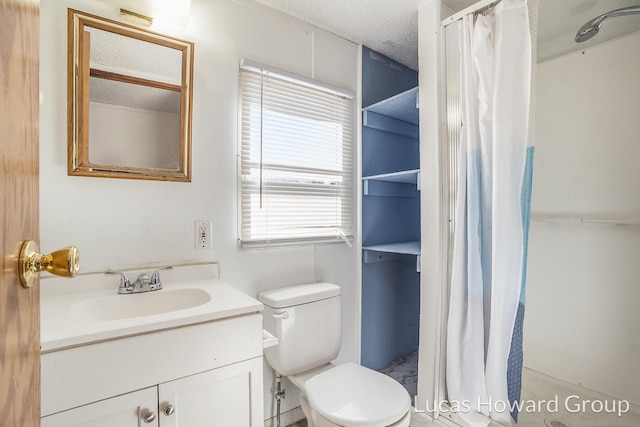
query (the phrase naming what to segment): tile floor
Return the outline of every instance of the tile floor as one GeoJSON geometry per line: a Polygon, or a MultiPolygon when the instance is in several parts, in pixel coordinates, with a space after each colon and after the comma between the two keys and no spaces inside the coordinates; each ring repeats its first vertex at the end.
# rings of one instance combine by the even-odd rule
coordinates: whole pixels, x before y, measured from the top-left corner
{"type": "Polygon", "coordinates": [[[381,372],[393,378],[404,386],[407,390],[412,399],[417,393],[417,382],[418,352],[414,352],[395,361],[379,370],[381,372]]]}
{"type": "Polygon", "coordinates": [[[525,368],[523,372],[523,385],[521,401],[548,402],[541,405],[541,411],[523,411],[520,415],[516,426],[520,427],[640,427],[640,407],[631,405],[626,413],[617,414],[618,407],[623,412],[626,407],[624,403],[620,404],[620,399],[616,399],[582,387],[573,385],[525,368]],[[613,410],[615,406],[616,413],[607,413],[604,409],[613,410]],[[601,408],[601,403],[608,406],[601,408]]]}

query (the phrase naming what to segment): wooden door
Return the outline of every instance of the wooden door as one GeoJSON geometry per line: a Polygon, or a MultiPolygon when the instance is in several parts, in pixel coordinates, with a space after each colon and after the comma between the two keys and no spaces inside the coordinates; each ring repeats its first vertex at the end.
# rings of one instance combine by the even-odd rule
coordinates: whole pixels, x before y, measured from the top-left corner
{"type": "Polygon", "coordinates": [[[3,205],[0,212],[2,244],[0,280],[0,425],[6,427],[27,427],[39,425],[40,411],[40,365],[39,284],[29,289],[22,288],[17,273],[17,260],[21,241],[28,239],[39,241],[38,172],[39,69],[39,0],[0,0],[0,197],[3,205]]]}

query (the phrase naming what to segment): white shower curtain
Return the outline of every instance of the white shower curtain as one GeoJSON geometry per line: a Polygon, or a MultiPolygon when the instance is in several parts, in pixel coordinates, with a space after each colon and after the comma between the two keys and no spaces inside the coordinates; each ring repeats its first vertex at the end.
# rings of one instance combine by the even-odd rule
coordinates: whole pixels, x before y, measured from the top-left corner
{"type": "MultiPolygon", "coordinates": [[[[463,118],[460,146],[450,301],[447,337],[447,390],[449,403],[472,425],[487,425],[489,417],[507,426],[513,422],[510,412],[507,376],[514,328],[519,309],[526,257],[526,236],[528,225],[528,196],[530,165],[526,158],[534,151],[528,149],[528,130],[531,82],[531,41],[526,0],[504,0],[485,15],[470,15],[464,18],[460,37],[462,110],[463,118]]],[[[518,398],[520,376],[518,372],[518,398]]]]}

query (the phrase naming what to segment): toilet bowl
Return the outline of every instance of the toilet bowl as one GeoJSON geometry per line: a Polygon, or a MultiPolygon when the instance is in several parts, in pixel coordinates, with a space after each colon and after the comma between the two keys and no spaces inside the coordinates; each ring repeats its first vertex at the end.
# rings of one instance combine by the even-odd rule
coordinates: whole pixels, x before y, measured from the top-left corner
{"type": "Polygon", "coordinates": [[[308,419],[312,418],[313,422],[310,426],[321,427],[405,427],[409,425],[410,411],[410,398],[403,386],[388,376],[353,363],[347,363],[340,365],[328,365],[319,370],[288,377],[301,391],[301,405],[308,419]]]}
{"type": "Polygon", "coordinates": [[[341,343],[340,287],[327,283],[315,283],[285,287],[258,294],[258,299],[265,305],[264,316],[264,328],[279,339],[279,345],[265,349],[265,357],[270,366],[278,373],[287,377],[300,391],[300,402],[309,427],[409,427],[411,399],[404,387],[386,375],[354,363],[335,365],[328,363],[337,357],[341,343]]]}

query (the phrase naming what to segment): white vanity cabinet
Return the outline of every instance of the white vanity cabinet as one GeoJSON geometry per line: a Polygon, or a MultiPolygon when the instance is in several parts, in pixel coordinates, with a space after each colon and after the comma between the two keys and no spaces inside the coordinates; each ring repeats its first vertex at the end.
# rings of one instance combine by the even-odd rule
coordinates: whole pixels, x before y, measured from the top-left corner
{"type": "Polygon", "coordinates": [[[41,427],[68,427],[72,426],[93,427],[137,427],[144,425],[158,427],[157,415],[158,407],[158,397],[157,386],[145,389],[82,406],[41,418],[41,427]],[[149,422],[142,421],[146,416],[149,422]]]}
{"type": "Polygon", "coordinates": [[[129,393],[58,413],[42,418],[41,427],[137,427],[141,426],[160,427],[257,426],[263,423],[260,411],[261,401],[262,357],[249,360],[165,383],[149,388],[129,393]]]}
{"type": "Polygon", "coordinates": [[[160,427],[258,426],[263,425],[262,412],[262,358],[256,358],[207,372],[162,384],[158,388],[160,419],[160,427]],[[259,402],[260,408],[255,407],[259,402]]]}
{"type": "MultiPolygon", "coordinates": [[[[42,427],[138,427],[145,426],[168,427],[254,427],[263,426],[263,365],[262,304],[226,284],[220,282],[210,286],[204,283],[201,289],[209,289],[212,301],[185,318],[178,315],[141,317],[137,325],[132,319],[91,323],[83,317],[82,322],[61,320],[55,314],[69,312],[68,306],[53,298],[44,301],[43,321],[51,319],[44,329],[41,362],[42,381],[41,422],[42,427]],[[56,328],[50,326],[57,321],[56,328]]],[[[119,296],[124,299],[136,296],[119,296]]]]}

